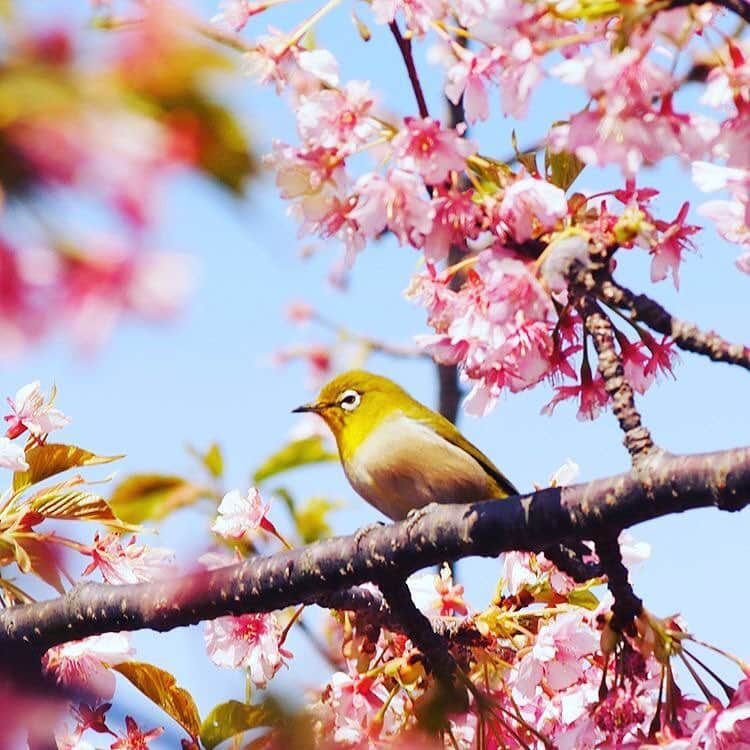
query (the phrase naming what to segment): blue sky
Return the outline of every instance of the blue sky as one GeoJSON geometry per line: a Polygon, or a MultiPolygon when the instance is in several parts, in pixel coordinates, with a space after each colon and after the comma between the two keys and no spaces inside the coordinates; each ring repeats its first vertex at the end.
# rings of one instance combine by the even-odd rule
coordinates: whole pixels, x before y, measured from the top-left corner
{"type": "MultiPolygon", "coordinates": [[[[296,419],[289,410],[309,397],[306,369],[297,364],[281,370],[269,363],[274,350],[295,342],[326,339],[326,333],[310,328],[302,332],[285,322],[281,311],[288,302],[302,297],[330,319],[345,322],[350,330],[402,343],[425,331],[424,315],[401,297],[410,275],[417,268],[418,254],[388,238],[365,250],[358,259],[346,294],[330,288],[325,279],[339,249],[331,246],[309,260],[300,260],[296,229],[268,176],[257,182],[241,206],[198,179],[177,179],[163,197],[163,218],[153,238],[161,247],[188,251],[196,261],[197,288],[188,309],[175,323],[157,326],[128,323],[119,327],[110,343],[92,359],[78,359],[65,340],[54,339],[3,370],[3,395],[34,379],[58,385],[58,405],[75,419],[62,437],[103,454],[127,453],[117,468],[120,477],[134,471],[196,472],[184,445],[206,446],[214,440],[221,444],[227,464],[227,488],[246,490],[253,467],[284,442],[296,419]]],[[[749,658],[745,627],[750,609],[744,589],[750,543],[747,512],[735,516],[707,509],[644,524],[631,533],[653,545],[653,556],[635,574],[636,589],[651,610],[664,616],[680,611],[697,636],[749,658]]],[[[551,394],[546,386],[505,399],[483,420],[462,417],[461,428],[522,490],[543,482],[568,456],[580,464],[582,481],[626,470],[629,462],[614,418],[609,412],[594,422],[577,422],[573,404],[561,404],[551,418],[538,413],[551,394]]],[[[748,373],[684,353],[673,380],[664,380],[639,401],[644,419],[661,446],[673,452],[707,451],[750,443],[748,373]]],[[[708,228],[697,237],[699,252],[686,257],[679,294],[669,282],[651,286],[643,252],[621,253],[618,277],[633,288],[650,293],[675,313],[738,341],[750,341],[750,279],[734,269],[735,250],[708,228]]],[[[371,44],[360,43],[344,6],[318,30],[317,41],[340,55],[344,78],[371,77],[392,110],[412,115],[413,99],[389,33],[375,25],[371,44]]],[[[138,634],[139,655],[171,670],[195,696],[203,713],[223,699],[244,695],[244,677],[213,668],[206,657],[199,627],[160,635],[138,634]]],[[[570,105],[570,91],[548,84],[533,98],[529,123],[520,125],[498,115],[476,133],[484,152],[501,157],[509,153],[511,128],[518,128],[520,144],[531,142],[570,105]]],[[[292,116],[275,97],[238,76],[224,93],[235,100],[259,151],[268,151],[271,138],[294,139],[292,116]]],[[[379,516],[350,490],[337,464],[299,470],[285,482],[300,496],[327,495],[347,501],[345,508],[333,516],[337,533],[348,533],[379,516]]],[[[204,513],[185,511],[168,520],[155,543],[174,547],[187,563],[208,545],[204,513]]],[[[434,404],[436,378],[430,364],[373,357],[368,366],[397,380],[423,401],[434,404]]],[[[671,162],[642,181],[662,189],[658,203],[667,219],[674,216],[683,200],[702,201],[683,166],[671,162]]],[[[290,672],[282,674],[275,687],[295,692],[326,680],[327,673],[301,638],[293,634],[290,648],[297,654],[290,672]]],[[[459,567],[474,606],[484,607],[501,567],[496,560],[472,560],[459,567]]],[[[438,70],[427,65],[419,48],[418,62],[433,111],[441,111],[438,70]]],[[[286,29],[315,6],[296,2],[272,20],[286,29]]],[[[575,188],[597,188],[613,175],[584,171],[575,188]]],[[[52,18],[69,4],[28,2],[29,11],[52,18]]],[[[212,3],[201,4],[206,18],[216,12],[212,3]]],[[[735,679],[738,675],[723,661],[721,672],[735,679]]],[[[249,29],[252,35],[266,26],[262,18],[249,29]]],[[[87,16],[83,3],[76,7],[82,24],[87,16]]],[[[364,4],[357,13],[370,18],[364,4]]]]}

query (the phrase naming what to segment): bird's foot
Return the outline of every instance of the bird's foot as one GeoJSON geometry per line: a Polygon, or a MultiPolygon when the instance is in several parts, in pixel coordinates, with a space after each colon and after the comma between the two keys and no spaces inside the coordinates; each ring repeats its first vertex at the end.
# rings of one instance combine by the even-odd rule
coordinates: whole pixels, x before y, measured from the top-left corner
{"type": "Polygon", "coordinates": [[[426,515],[438,507],[438,503],[433,502],[424,506],[412,509],[408,512],[406,517],[407,525],[410,529],[426,515]]]}
{"type": "Polygon", "coordinates": [[[380,522],[373,522],[357,530],[354,537],[355,545],[358,547],[360,544],[372,531],[385,525],[384,523],[380,522]]]}

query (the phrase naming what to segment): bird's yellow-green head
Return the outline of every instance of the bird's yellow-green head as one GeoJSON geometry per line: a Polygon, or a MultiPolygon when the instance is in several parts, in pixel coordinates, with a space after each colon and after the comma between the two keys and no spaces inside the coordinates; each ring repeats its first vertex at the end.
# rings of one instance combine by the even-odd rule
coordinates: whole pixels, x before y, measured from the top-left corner
{"type": "Polygon", "coordinates": [[[296,408],[293,412],[314,412],[321,416],[329,426],[336,440],[342,458],[347,459],[381,422],[396,411],[401,410],[406,412],[420,406],[406,391],[388,378],[362,370],[351,370],[335,377],[322,387],[315,401],[296,408]]]}

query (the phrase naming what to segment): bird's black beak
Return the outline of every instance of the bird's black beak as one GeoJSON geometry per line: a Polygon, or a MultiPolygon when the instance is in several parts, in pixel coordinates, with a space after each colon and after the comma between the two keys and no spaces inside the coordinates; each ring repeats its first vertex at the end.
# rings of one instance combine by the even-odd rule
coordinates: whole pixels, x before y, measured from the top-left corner
{"type": "Polygon", "coordinates": [[[318,410],[318,405],[314,403],[310,403],[308,404],[304,404],[297,407],[292,410],[292,413],[296,413],[315,412],[318,410]]]}

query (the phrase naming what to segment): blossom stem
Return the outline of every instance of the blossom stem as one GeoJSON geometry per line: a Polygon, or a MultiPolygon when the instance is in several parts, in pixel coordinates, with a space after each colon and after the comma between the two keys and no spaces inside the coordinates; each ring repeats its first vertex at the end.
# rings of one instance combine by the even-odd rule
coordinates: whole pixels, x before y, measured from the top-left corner
{"type": "Polygon", "coordinates": [[[417,103],[419,113],[422,118],[429,118],[429,113],[420,80],[419,79],[413,56],[411,40],[405,39],[400,30],[396,21],[389,22],[389,26],[398,46],[406,67],[407,71],[417,103]]]}
{"type": "Polygon", "coordinates": [[[278,642],[279,646],[283,645],[292,627],[299,618],[304,610],[306,605],[302,604],[294,613],[282,632],[278,642]]]}

